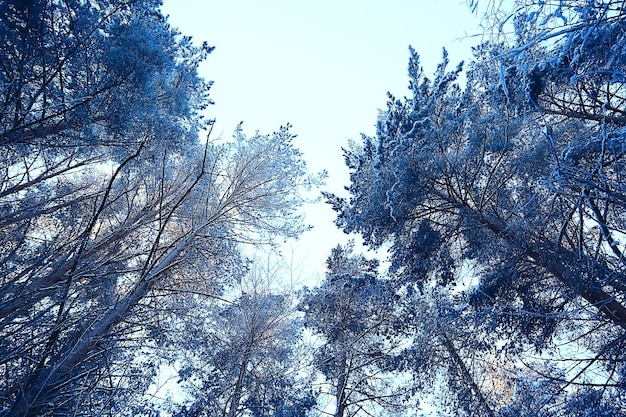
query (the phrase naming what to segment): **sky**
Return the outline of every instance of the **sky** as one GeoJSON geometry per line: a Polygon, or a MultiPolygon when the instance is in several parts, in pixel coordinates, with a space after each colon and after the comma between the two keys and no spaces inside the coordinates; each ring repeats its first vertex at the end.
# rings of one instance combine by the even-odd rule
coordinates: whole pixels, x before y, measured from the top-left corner
{"type": "MultiPolygon", "coordinates": [[[[379,109],[384,109],[388,91],[400,98],[408,94],[407,68],[410,44],[420,53],[425,74],[432,74],[441,59],[443,47],[449,51],[451,67],[471,56],[471,47],[479,42],[479,19],[470,10],[465,0],[319,0],[306,2],[297,0],[227,0],[217,1],[195,0],[164,0],[163,10],[172,25],[198,42],[206,41],[216,48],[200,69],[200,75],[215,82],[210,93],[215,104],[208,109],[207,117],[216,119],[214,132],[228,139],[241,120],[246,133],[271,133],[287,123],[293,125],[292,132],[298,135],[294,143],[302,152],[311,172],[329,171],[324,190],[345,195],[344,187],[350,183],[344,163],[341,148],[346,146],[349,139],[359,140],[362,134],[373,135],[379,109]]],[[[290,242],[282,248],[288,264],[293,265],[290,274],[308,285],[323,275],[323,265],[332,247],[349,239],[332,224],[335,216],[328,205],[320,203],[305,205],[306,222],[314,227],[297,242],[290,242]]]]}

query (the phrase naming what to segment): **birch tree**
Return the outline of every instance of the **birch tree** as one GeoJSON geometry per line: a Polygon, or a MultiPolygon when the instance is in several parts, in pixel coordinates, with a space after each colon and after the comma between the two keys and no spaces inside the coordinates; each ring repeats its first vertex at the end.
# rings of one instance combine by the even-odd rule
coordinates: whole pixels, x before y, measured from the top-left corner
{"type": "Polygon", "coordinates": [[[3,248],[0,260],[0,413],[15,416],[121,413],[150,382],[155,368],[137,359],[145,346],[155,346],[164,301],[189,291],[214,296],[244,272],[238,242],[270,243],[275,235],[294,236],[304,228],[297,212],[300,188],[308,181],[305,165],[292,143],[293,136],[287,126],[270,135],[257,134],[247,137],[239,127],[232,141],[198,140],[199,129],[211,127],[199,114],[209,103],[208,84],[197,75],[197,66],[212,49],[205,45],[199,47],[170,28],[158,9],[160,2],[34,2],[3,2],[0,28],[2,59],[0,78],[2,84],[0,202],[0,236],[3,248]]]}

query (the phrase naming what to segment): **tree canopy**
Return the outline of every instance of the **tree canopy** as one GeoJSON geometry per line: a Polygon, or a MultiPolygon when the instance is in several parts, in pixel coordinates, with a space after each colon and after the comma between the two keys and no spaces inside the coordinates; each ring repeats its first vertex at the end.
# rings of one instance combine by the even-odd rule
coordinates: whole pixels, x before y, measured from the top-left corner
{"type": "Polygon", "coordinates": [[[296,236],[304,227],[296,211],[309,178],[288,126],[268,135],[258,133],[248,136],[238,127],[231,142],[210,138],[211,122],[203,120],[202,112],[210,102],[207,83],[197,73],[198,65],[212,49],[205,44],[197,46],[171,28],[159,10],[159,1],[50,1],[2,2],[0,73],[2,102],[0,144],[2,163],[0,178],[0,238],[3,248],[0,261],[0,414],[13,416],[131,414],[138,395],[147,389],[158,369],[150,358],[157,350],[165,327],[161,323],[174,320],[191,295],[218,296],[248,271],[238,242],[266,242],[276,235],[296,236]],[[202,141],[198,136],[201,129],[209,129],[208,137],[202,141]]]}
{"type": "Polygon", "coordinates": [[[299,211],[305,193],[321,179],[310,175],[288,124],[271,133],[247,134],[239,124],[230,140],[213,137],[208,83],[197,70],[214,48],[194,42],[169,26],[157,0],[0,1],[0,376],[0,416],[275,416],[415,416],[424,414],[501,417],[626,416],[626,185],[622,168],[626,166],[626,5],[617,0],[515,1],[511,10],[494,0],[468,2],[490,30],[469,61],[451,67],[446,50],[432,78],[423,72],[418,49],[409,48],[409,97],[388,96],[387,106],[378,115],[375,134],[350,143],[343,151],[351,179],[344,195],[323,194],[337,214],[336,225],[347,233],[360,234],[369,250],[386,249],[388,260],[357,253],[353,244],[335,246],[328,257],[324,278],[314,288],[279,290],[270,283],[259,286],[255,261],[248,256],[244,245],[277,245],[277,238],[295,238],[307,228],[299,211]],[[243,290],[247,279],[256,284],[243,290]]]}
{"type": "MultiPolygon", "coordinates": [[[[472,328],[472,343],[443,343],[468,367],[478,353],[509,362],[507,383],[517,387],[534,377],[541,389],[553,392],[548,399],[513,396],[507,400],[467,380],[485,415],[520,415],[580,415],[585,409],[598,415],[623,415],[624,391],[623,348],[626,324],[623,249],[623,153],[624,71],[622,45],[624,38],[623,4],[615,1],[584,1],[580,2],[520,2],[511,17],[516,34],[478,45],[463,84],[458,81],[462,66],[449,72],[446,52],[432,80],[423,75],[417,51],[412,50],[409,64],[410,98],[398,99],[390,95],[387,107],[378,117],[376,137],[365,137],[345,150],[346,162],[351,171],[350,198],[326,195],[338,214],[337,224],[348,232],[358,232],[372,248],[390,243],[392,270],[406,286],[415,286],[424,298],[437,286],[437,302],[449,301],[459,317],[451,326],[472,328]],[[523,380],[515,376],[517,366],[524,366],[523,380]],[[472,283],[461,279],[471,269],[472,283]]],[[[482,364],[468,370],[472,380],[490,380],[482,364]]],[[[468,406],[468,416],[480,408],[468,406]]]]}

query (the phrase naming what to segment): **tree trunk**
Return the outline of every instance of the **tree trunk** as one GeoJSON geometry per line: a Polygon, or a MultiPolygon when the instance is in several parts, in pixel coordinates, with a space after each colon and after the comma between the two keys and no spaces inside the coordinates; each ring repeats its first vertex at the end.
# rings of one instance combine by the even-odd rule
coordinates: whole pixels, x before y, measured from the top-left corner
{"type": "Polygon", "coordinates": [[[343,352],[341,357],[340,366],[341,371],[337,385],[336,398],[336,411],[333,417],[343,417],[345,412],[346,404],[346,399],[345,390],[347,383],[348,372],[347,365],[347,359],[346,354],[347,353],[343,352]]]}
{"type": "Polygon", "coordinates": [[[531,243],[523,242],[509,230],[505,224],[487,217],[482,213],[465,204],[443,194],[439,193],[439,197],[453,204],[461,211],[461,215],[474,219],[479,223],[484,225],[497,236],[523,252],[537,265],[541,267],[601,312],[603,316],[622,328],[626,330],[626,307],[605,291],[598,282],[603,282],[610,272],[602,269],[601,265],[592,262],[586,278],[580,275],[580,272],[571,267],[577,263],[577,255],[561,247],[555,250],[550,242],[545,242],[533,245],[531,243]]]}
{"type": "Polygon", "coordinates": [[[36,377],[33,382],[26,385],[16,399],[10,412],[10,416],[21,417],[34,417],[38,415],[42,404],[53,400],[58,389],[71,381],[74,373],[81,362],[85,361],[96,348],[99,342],[109,334],[111,328],[120,323],[152,288],[157,281],[157,277],[170,266],[187,245],[193,236],[191,234],[179,241],[176,247],[154,268],[141,281],[137,283],[132,291],[105,314],[100,320],[84,331],[73,344],[63,351],[61,355],[51,360],[51,364],[36,377]]]}
{"type": "Polygon", "coordinates": [[[523,247],[514,236],[501,226],[482,217],[483,223],[498,236],[524,250],[527,256],[537,265],[543,268],[577,294],[600,311],[604,317],[626,330],[626,308],[612,296],[602,289],[598,281],[602,281],[607,273],[599,266],[592,263],[587,280],[570,266],[575,263],[576,255],[562,248],[556,250],[549,248],[550,244],[544,244],[537,248],[523,247]]]}
{"type": "Polygon", "coordinates": [[[228,417],[236,417],[237,410],[238,410],[241,399],[245,377],[247,371],[247,367],[250,357],[250,351],[251,347],[248,346],[241,363],[231,403],[230,408],[228,413],[228,417]]]}
{"type": "Polygon", "coordinates": [[[495,417],[494,413],[487,403],[480,389],[476,384],[473,377],[469,371],[461,357],[459,355],[457,350],[452,342],[445,334],[441,333],[440,336],[444,346],[452,358],[456,367],[459,371],[466,385],[469,386],[471,392],[475,396],[485,412],[485,415],[489,417],[495,417]]]}

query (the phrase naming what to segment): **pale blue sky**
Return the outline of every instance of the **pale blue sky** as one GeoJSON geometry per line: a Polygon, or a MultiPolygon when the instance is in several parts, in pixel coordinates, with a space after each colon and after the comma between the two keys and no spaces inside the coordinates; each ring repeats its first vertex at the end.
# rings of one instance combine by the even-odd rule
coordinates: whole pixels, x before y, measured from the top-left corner
{"type": "MultiPolygon", "coordinates": [[[[163,9],[170,17],[171,24],[199,42],[205,40],[216,48],[201,69],[202,76],[215,81],[211,96],[216,104],[210,107],[208,115],[217,119],[216,131],[228,138],[239,121],[244,121],[244,130],[251,133],[257,130],[268,133],[289,122],[298,137],[296,144],[303,152],[310,168],[315,171],[326,169],[330,173],[326,189],[339,193],[349,180],[340,151],[350,138],[359,139],[360,133],[373,134],[378,110],[385,107],[387,90],[399,97],[406,95],[408,46],[412,45],[420,54],[427,74],[431,74],[440,60],[443,46],[449,51],[452,65],[469,56],[470,50],[480,39],[467,37],[479,33],[477,17],[471,14],[465,0],[418,0],[410,1],[334,0],[301,1],[291,0],[234,0],[230,1],[166,0],[163,9]]],[[[332,247],[346,239],[333,226],[334,213],[321,204],[308,208],[308,222],[315,226],[315,230],[306,234],[295,246],[296,261],[305,276],[319,270],[332,247]]]]}

